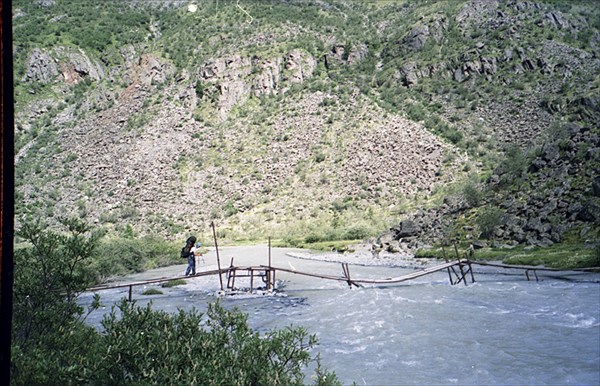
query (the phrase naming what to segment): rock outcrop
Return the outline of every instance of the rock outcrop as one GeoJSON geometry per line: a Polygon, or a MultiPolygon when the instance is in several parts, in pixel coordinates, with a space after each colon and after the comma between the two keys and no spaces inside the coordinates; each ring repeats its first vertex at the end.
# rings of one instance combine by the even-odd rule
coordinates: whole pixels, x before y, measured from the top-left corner
{"type": "MultiPolygon", "coordinates": [[[[492,207],[500,208],[498,222],[494,227],[491,241],[488,245],[503,247],[522,245],[545,247],[563,241],[565,232],[575,228],[587,229],[600,226],[600,168],[600,138],[588,127],[571,124],[565,127],[560,139],[548,142],[539,148],[535,156],[530,158],[528,169],[516,173],[499,168],[487,181],[486,188],[489,192],[495,192],[486,204],[492,207]],[[515,180],[522,180],[519,184],[513,185],[515,180]],[[590,181],[590,183],[581,185],[581,181],[590,181]]],[[[461,196],[447,196],[442,206],[427,210],[420,210],[412,214],[375,241],[376,248],[392,251],[396,249],[407,251],[423,248],[437,242],[449,241],[452,236],[446,232],[473,208],[461,196]]],[[[480,229],[472,228],[464,232],[469,239],[474,240],[481,236],[480,229]]]]}
{"type": "Polygon", "coordinates": [[[61,75],[61,81],[69,85],[75,84],[87,78],[93,81],[98,81],[104,77],[104,68],[100,63],[91,59],[81,50],[74,50],[70,48],[58,47],[51,51],[44,51],[40,49],[34,49],[29,58],[25,75],[22,80],[26,82],[34,82],[47,83],[56,81],[58,76],[61,75]]]}
{"type": "Polygon", "coordinates": [[[230,110],[235,106],[242,103],[251,95],[259,96],[264,95],[274,95],[285,92],[292,84],[301,83],[311,78],[313,72],[317,62],[310,54],[298,49],[289,52],[285,57],[266,58],[252,57],[243,57],[236,55],[223,58],[218,58],[207,63],[198,70],[198,87],[202,90],[201,95],[204,102],[215,103],[220,119],[225,119],[230,110]]]}
{"type": "Polygon", "coordinates": [[[34,82],[47,83],[57,76],[59,72],[57,63],[55,61],[48,53],[38,49],[34,49],[29,59],[25,76],[22,80],[28,82],[34,82]]]}

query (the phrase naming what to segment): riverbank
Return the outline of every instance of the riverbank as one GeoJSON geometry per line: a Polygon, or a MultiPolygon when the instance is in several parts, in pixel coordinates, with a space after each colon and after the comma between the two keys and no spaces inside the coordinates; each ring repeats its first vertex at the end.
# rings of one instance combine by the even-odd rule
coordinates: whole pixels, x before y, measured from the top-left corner
{"type": "Polygon", "coordinates": [[[358,244],[352,246],[352,252],[329,252],[310,250],[304,250],[297,252],[287,252],[288,255],[298,259],[314,260],[327,262],[346,263],[354,265],[369,266],[383,266],[401,268],[425,268],[439,263],[439,260],[429,257],[414,257],[412,254],[402,253],[380,252],[376,255],[371,251],[370,244],[358,244]]]}
{"type": "MultiPolygon", "coordinates": [[[[568,269],[600,267],[600,249],[583,243],[568,243],[566,242],[542,248],[529,246],[516,246],[509,248],[496,248],[486,247],[474,249],[471,259],[489,261],[500,261],[506,264],[518,265],[541,266],[552,268],[570,270],[568,269]]],[[[440,246],[427,250],[418,250],[415,254],[415,258],[432,258],[443,256],[444,252],[440,246]]],[[[453,247],[446,247],[445,251],[449,257],[456,256],[453,247]]],[[[470,247],[466,245],[459,245],[458,250],[461,255],[470,247]]]]}
{"type": "MultiPolygon", "coordinates": [[[[472,243],[474,247],[473,252],[469,258],[473,260],[494,261],[501,262],[505,264],[539,266],[567,270],[571,269],[600,267],[600,242],[580,242],[570,239],[545,247],[526,245],[497,245],[479,242],[464,242],[457,245],[458,254],[462,258],[471,248],[472,243]]],[[[335,261],[368,265],[416,266],[434,264],[445,256],[452,260],[457,257],[453,246],[446,246],[444,250],[440,244],[435,244],[431,248],[406,251],[395,253],[389,252],[384,248],[374,248],[380,252],[373,255],[373,244],[360,242],[356,240],[341,240],[333,242],[304,243],[296,246],[311,251],[320,251],[316,253],[311,253],[310,258],[322,259],[326,261],[335,261]]],[[[276,241],[274,245],[280,247],[290,246],[276,241]]]]}

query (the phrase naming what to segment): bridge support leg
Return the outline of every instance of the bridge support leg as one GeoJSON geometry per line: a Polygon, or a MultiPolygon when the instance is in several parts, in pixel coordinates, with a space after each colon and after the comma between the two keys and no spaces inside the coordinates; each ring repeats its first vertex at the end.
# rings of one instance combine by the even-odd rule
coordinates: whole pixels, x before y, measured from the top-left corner
{"type": "Polygon", "coordinates": [[[276,271],[275,269],[271,269],[269,273],[271,275],[272,273],[271,286],[271,290],[275,290],[276,288],[276,271]]]}
{"type": "MultiPolygon", "coordinates": [[[[537,271],[534,269],[532,270],[536,279],[536,282],[539,282],[539,279],[537,275],[537,271]]],[[[525,274],[527,278],[528,281],[530,281],[529,272],[531,270],[527,269],[525,272],[525,274]]]]}
{"type": "MultiPolygon", "coordinates": [[[[453,281],[451,273],[450,266],[447,270],[449,278],[450,284],[452,285],[456,284],[453,281]]],[[[442,246],[442,250],[445,262],[448,263],[449,261],[447,257],[445,249],[443,245],[442,246]]],[[[453,267],[452,270],[454,271],[453,267]]],[[[456,272],[455,273],[456,275],[456,272]]]]}
{"type": "Polygon", "coordinates": [[[471,262],[468,262],[469,270],[471,275],[472,283],[475,283],[474,275],[472,267],[473,266],[469,263],[471,262]]]}
{"type": "Polygon", "coordinates": [[[459,266],[461,274],[461,279],[458,281],[462,280],[463,281],[465,286],[467,286],[466,277],[466,273],[465,271],[464,273],[463,264],[459,262],[459,266]]]}
{"type": "Polygon", "coordinates": [[[236,273],[237,270],[234,268],[230,268],[230,269],[228,272],[227,288],[232,290],[234,289],[236,273]]]}
{"type": "Polygon", "coordinates": [[[353,285],[357,287],[359,287],[360,286],[351,280],[349,270],[348,263],[342,263],[342,267],[344,275],[347,279],[347,281],[348,285],[351,289],[353,285]]]}

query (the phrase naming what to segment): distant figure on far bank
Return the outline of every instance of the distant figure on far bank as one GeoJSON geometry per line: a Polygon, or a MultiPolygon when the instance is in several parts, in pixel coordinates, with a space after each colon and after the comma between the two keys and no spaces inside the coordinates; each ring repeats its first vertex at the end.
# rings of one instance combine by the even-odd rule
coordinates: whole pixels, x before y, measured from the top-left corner
{"type": "Polygon", "coordinates": [[[181,251],[181,258],[187,258],[188,264],[185,272],[185,276],[192,275],[196,275],[195,252],[196,236],[190,236],[186,241],[185,245],[181,251]]]}

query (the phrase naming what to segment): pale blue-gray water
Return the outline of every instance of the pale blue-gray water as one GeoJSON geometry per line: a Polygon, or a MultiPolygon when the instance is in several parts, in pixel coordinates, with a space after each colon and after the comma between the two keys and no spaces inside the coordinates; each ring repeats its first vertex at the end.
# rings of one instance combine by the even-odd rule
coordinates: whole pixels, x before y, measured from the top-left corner
{"type": "MultiPolygon", "coordinates": [[[[284,296],[237,296],[220,298],[226,308],[236,307],[248,314],[251,326],[261,332],[290,325],[303,326],[318,337],[322,366],[334,371],[344,384],[391,385],[600,385],[600,274],[538,272],[539,281],[528,281],[522,271],[474,267],[476,283],[450,285],[447,271],[442,271],[408,282],[391,286],[368,286],[350,289],[346,283],[324,280],[285,273],[277,273],[284,296]]],[[[134,287],[133,297],[141,306],[152,300],[154,308],[170,311],[195,309],[205,311],[208,303],[216,301],[220,284],[217,276],[192,278],[187,285],[169,288],[152,285],[134,287]],[[141,293],[151,287],[160,288],[162,295],[145,296],[141,293]]],[[[288,269],[342,276],[340,263],[293,257],[289,255],[303,251],[289,249],[272,249],[272,265],[288,269]]],[[[379,260],[374,267],[359,259],[360,264],[349,265],[352,278],[386,278],[414,272],[414,268],[379,260]]],[[[228,266],[232,257],[236,266],[267,264],[267,246],[220,248],[222,265],[228,266]]],[[[91,314],[88,321],[96,325],[115,302],[129,294],[127,288],[99,291],[105,307],[91,314]]],[[[182,274],[186,268],[183,264],[119,278],[120,283],[182,274]]],[[[198,271],[216,267],[215,252],[211,251],[199,261],[198,271]]],[[[82,304],[89,303],[92,294],[81,295],[82,304]]],[[[242,286],[250,284],[238,279],[237,284],[242,286]]],[[[306,382],[311,382],[309,368],[306,382]]]]}

